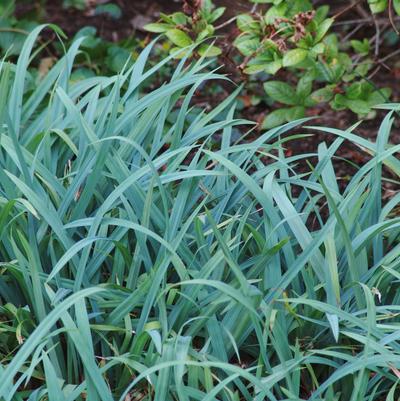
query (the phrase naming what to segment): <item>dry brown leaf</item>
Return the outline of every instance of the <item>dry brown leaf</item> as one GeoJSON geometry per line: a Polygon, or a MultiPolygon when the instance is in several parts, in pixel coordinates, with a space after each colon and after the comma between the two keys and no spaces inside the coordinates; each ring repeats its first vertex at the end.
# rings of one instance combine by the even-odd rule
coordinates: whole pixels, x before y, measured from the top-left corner
{"type": "Polygon", "coordinates": [[[51,57],[45,57],[41,59],[38,69],[40,79],[41,79],[46,76],[55,62],[55,58],[51,57]]]}

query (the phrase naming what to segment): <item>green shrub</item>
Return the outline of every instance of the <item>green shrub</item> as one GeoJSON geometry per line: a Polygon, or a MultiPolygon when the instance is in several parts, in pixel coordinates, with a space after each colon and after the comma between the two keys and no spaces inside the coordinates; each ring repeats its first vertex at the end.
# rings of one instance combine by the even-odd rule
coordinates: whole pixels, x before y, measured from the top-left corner
{"type": "Polygon", "coordinates": [[[376,14],[381,13],[390,8],[390,12],[394,12],[398,15],[400,15],[400,1],[398,0],[394,0],[390,1],[386,0],[368,0],[368,3],[372,12],[376,14]]]}
{"type": "Polygon", "coordinates": [[[0,102],[0,356],[0,398],[7,400],[273,400],[393,400],[400,367],[398,310],[399,249],[400,219],[396,217],[399,195],[382,205],[383,168],[390,169],[397,183],[400,167],[396,154],[400,147],[387,145],[394,115],[391,111],[383,122],[375,144],[347,131],[315,127],[338,137],[332,144],[320,143],[317,154],[284,157],[285,142],[300,136],[289,133],[306,120],[295,121],[265,133],[253,142],[235,143],[236,127],[250,123],[234,119],[236,91],[210,113],[191,107],[191,98],[199,86],[220,76],[205,71],[208,62],[203,59],[189,65],[184,57],[169,81],[151,92],[146,85],[147,79],[170,60],[146,70],[146,64],[152,45],[146,48],[133,65],[112,78],[97,77],[71,82],[73,62],[79,48],[79,40],[33,89],[27,71],[33,44],[43,26],[30,33],[16,65],[3,61],[0,68],[0,102]],[[333,163],[338,149],[346,138],[370,154],[372,160],[360,168],[342,191],[338,184],[333,163]],[[309,173],[296,172],[297,163],[313,158],[315,166],[309,173]]]}
{"type": "Polygon", "coordinates": [[[177,57],[182,57],[182,48],[186,48],[192,44],[196,44],[195,53],[200,56],[204,56],[213,57],[221,54],[221,50],[219,47],[205,44],[204,40],[213,37],[215,31],[214,24],[225,13],[225,7],[220,7],[216,8],[211,0],[205,0],[201,2],[195,0],[193,6],[189,6],[190,2],[186,2],[184,8],[185,12],[176,12],[170,15],[166,15],[161,12],[160,18],[161,22],[147,24],[145,27],[149,32],[158,33],[165,33],[167,37],[174,46],[170,51],[171,54],[177,54],[177,57]]]}
{"type": "MultiPolygon", "coordinates": [[[[391,88],[380,88],[371,82],[370,74],[375,62],[370,50],[370,41],[366,39],[341,42],[341,38],[332,28],[335,18],[329,16],[329,1],[318,7],[308,0],[249,0],[255,3],[265,3],[269,5],[265,12],[259,11],[237,15],[235,19],[239,31],[233,43],[240,56],[232,57],[239,69],[249,75],[258,74],[257,82],[265,81],[266,103],[277,105],[276,110],[268,114],[263,123],[263,128],[267,129],[306,116],[306,110],[320,105],[337,110],[349,109],[361,118],[375,118],[374,106],[388,100],[391,95],[391,88]],[[276,74],[284,69],[287,78],[285,83],[272,79],[276,74]]],[[[161,15],[161,22],[149,24],[147,28],[150,32],[164,33],[169,41],[180,48],[184,48],[194,43],[202,43],[200,48],[204,52],[207,47],[203,40],[212,38],[218,27],[213,26],[214,18],[204,18],[204,15],[212,15],[213,3],[208,0],[204,2],[198,1],[192,15],[188,16],[181,12],[169,16],[161,15]]],[[[230,58],[232,51],[228,43],[230,39],[228,35],[220,34],[220,43],[227,45],[230,58]]],[[[381,12],[377,4],[388,4],[384,1],[369,1],[372,12],[381,12]]],[[[213,43],[208,52],[208,56],[217,56],[222,52],[213,43]]],[[[213,11],[219,18],[224,11],[222,7],[213,11]]],[[[395,2],[394,6],[399,13],[399,2],[395,2]]],[[[250,85],[247,89],[251,92],[250,85]]]]}

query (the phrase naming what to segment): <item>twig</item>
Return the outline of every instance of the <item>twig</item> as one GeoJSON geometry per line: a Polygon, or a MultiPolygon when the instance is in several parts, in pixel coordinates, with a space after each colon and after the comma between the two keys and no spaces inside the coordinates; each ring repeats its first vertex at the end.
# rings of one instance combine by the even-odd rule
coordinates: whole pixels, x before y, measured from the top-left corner
{"type": "Polygon", "coordinates": [[[378,65],[375,70],[370,73],[367,78],[367,80],[371,80],[381,69],[381,65],[378,65]]]}
{"type": "Polygon", "coordinates": [[[365,10],[361,4],[357,4],[357,5],[356,9],[359,14],[362,18],[366,18],[371,14],[369,13],[365,10]]]}
{"type": "MultiPolygon", "coordinates": [[[[366,18],[354,19],[342,21],[335,22],[333,25],[334,26],[351,25],[354,24],[362,24],[370,22],[373,22],[373,17],[369,16],[371,17],[366,18]]],[[[381,18],[376,20],[380,23],[382,23],[388,20],[385,18],[381,18]]],[[[399,21],[400,19],[398,16],[393,18],[394,21],[399,21]]]]}
{"type": "Polygon", "coordinates": [[[24,30],[16,28],[0,28],[0,32],[8,32],[19,33],[27,36],[29,35],[29,31],[24,30]]]}
{"type": "Polygon", "coordinates": [[[361,25],[358,25],[343,38],[343,42],[347,42],[353,35],[363,27],[363,25],[359,24],[361,25]]]}
{"type": "Polygon", "coordinates": [[[380,28],[379,23],[375,17],[374,18],[374,22],[376,30],[375,41],[375,57],[378,57],[379,53],[380,43],[380,28]]]}
{"type": "Polygon", "coordinates": [[[357,0],[348,6],[343,9],[333,16],[333,19],[336,19],[342,15],[358,5],[362,0],[357,0]]]}
{"type": "Polygon", "coordinates": [[[383,58],[378,62],[383,63],[388,60],[388,59],[397,55],[400,54],[400,49],[398,49],[396,50],[383,58]]]}
{"type": "Polygon", "coordinates": [[[215,27],[215,30],[219,30],[235,21],[238,18],[235,16],[221,24],[215,27]]]}

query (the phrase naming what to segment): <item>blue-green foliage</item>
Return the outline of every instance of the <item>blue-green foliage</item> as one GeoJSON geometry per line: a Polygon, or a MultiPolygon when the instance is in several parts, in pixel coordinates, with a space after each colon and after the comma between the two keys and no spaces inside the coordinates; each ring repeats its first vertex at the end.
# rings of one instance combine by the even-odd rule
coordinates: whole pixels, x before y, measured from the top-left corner
{"type": "Polygon", "coordinates": [[[152,45],[145,49],[134,64],[113,77],[95,77],[71,82],[70,78],[81,41],[77,41],[32,90],[27,69],[40,26],[29,35],[16,65],[3,61],[0,67],[0,165],[0,399],[5,400],[218,400],[393,400],[400,367],[398,319],[399,307],[398,281],[400,277],[398,195],[382,204],[383,169],[390,169],[397,183],[400,167],[396,154],[400,147],[388,145],[394,114],[391,110],[383,122],[375,144],[354,134],[354,129],[343,131],[319,127],[315,128],[338,136],[332,144],[320,143],[318,153],[285,157],[283,150],[294,129],[307,121],[295,121],[262,134],[256,141],[236,143],[232,140],[238,125],[244,126],[250,122],[234,119],[236,92],[209,113],[191,107],[192,94],[207,81],[222,78],[207,71],[205,58],[189,65],[184,57],[168,82],[150,92],[145,81],[169,60],[147,70],[146,64],[152,45]],[[343,191],[338,184],[333,163],[336,153],[346,138],[371,154],[371,161],[359,168],[343,191]],[[316,160],[309,174],[295,172],[298,161],[316,160]]]}

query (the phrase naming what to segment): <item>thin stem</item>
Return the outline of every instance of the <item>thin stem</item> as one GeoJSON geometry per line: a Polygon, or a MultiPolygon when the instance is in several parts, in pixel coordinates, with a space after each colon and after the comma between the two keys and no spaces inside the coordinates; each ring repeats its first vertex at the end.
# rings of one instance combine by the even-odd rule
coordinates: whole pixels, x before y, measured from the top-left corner
{"type": "Polygon", "coordinates": [[[345,13],[357,6],[362,0],[357,0],[348,6],[343,9],[333,16],[333,19],[336,19],[345,13]]]}
{"type": "Polygon", "coordinates": [[[363,25],[359,24],[361,25],[358,25],[343,38],[343,42],[347,42],[351,37],[363,27],[363,25]]]}
{"type": "Polygon", "coordinates": [[[376,30],[375,41],[375,57],[377,57],[379,56],[380,40],[380,26],[378,21],[374,16],[374,21],[376,30]]]}
{"type": "Polygon", "coordinates": [[[8,32],[19,33],[28,36],[29,34],[29,32],[21,29],[15,28],[0,28],[0,32],[8,32]]]}
{"type": "MultiPolygon", "coordinates": [[[[362,24],[369,23],[373,22],[373,17],[371,16],[372,17],[364,18],[354,19],[342,21],[335,22],[333,25],[334,26],[341,26],[345,25],[362,24]]],[[[385,18],[381,18],[376,20],[380,23],[386,22],[388,20],[385,18]]],[[[399,21],[400,19],[400,17],[398,16],[393,18],[393,21],[399,21]]]]}
{"type": "Polygon", "coordinates": [[[378,61],[382,63],[383,63],[389,59],[399,54],[400,54],[400,49],[398,49],[396,50],[383,58],[380,60],[378,61]]]}
{"type": "Polygon", "coordinates": [[[223,28],[228,25],[235,21],[238,18],[235,16],[221,24],[215,27],[215,30],[219,30],[219,29],[223,28]]]}

